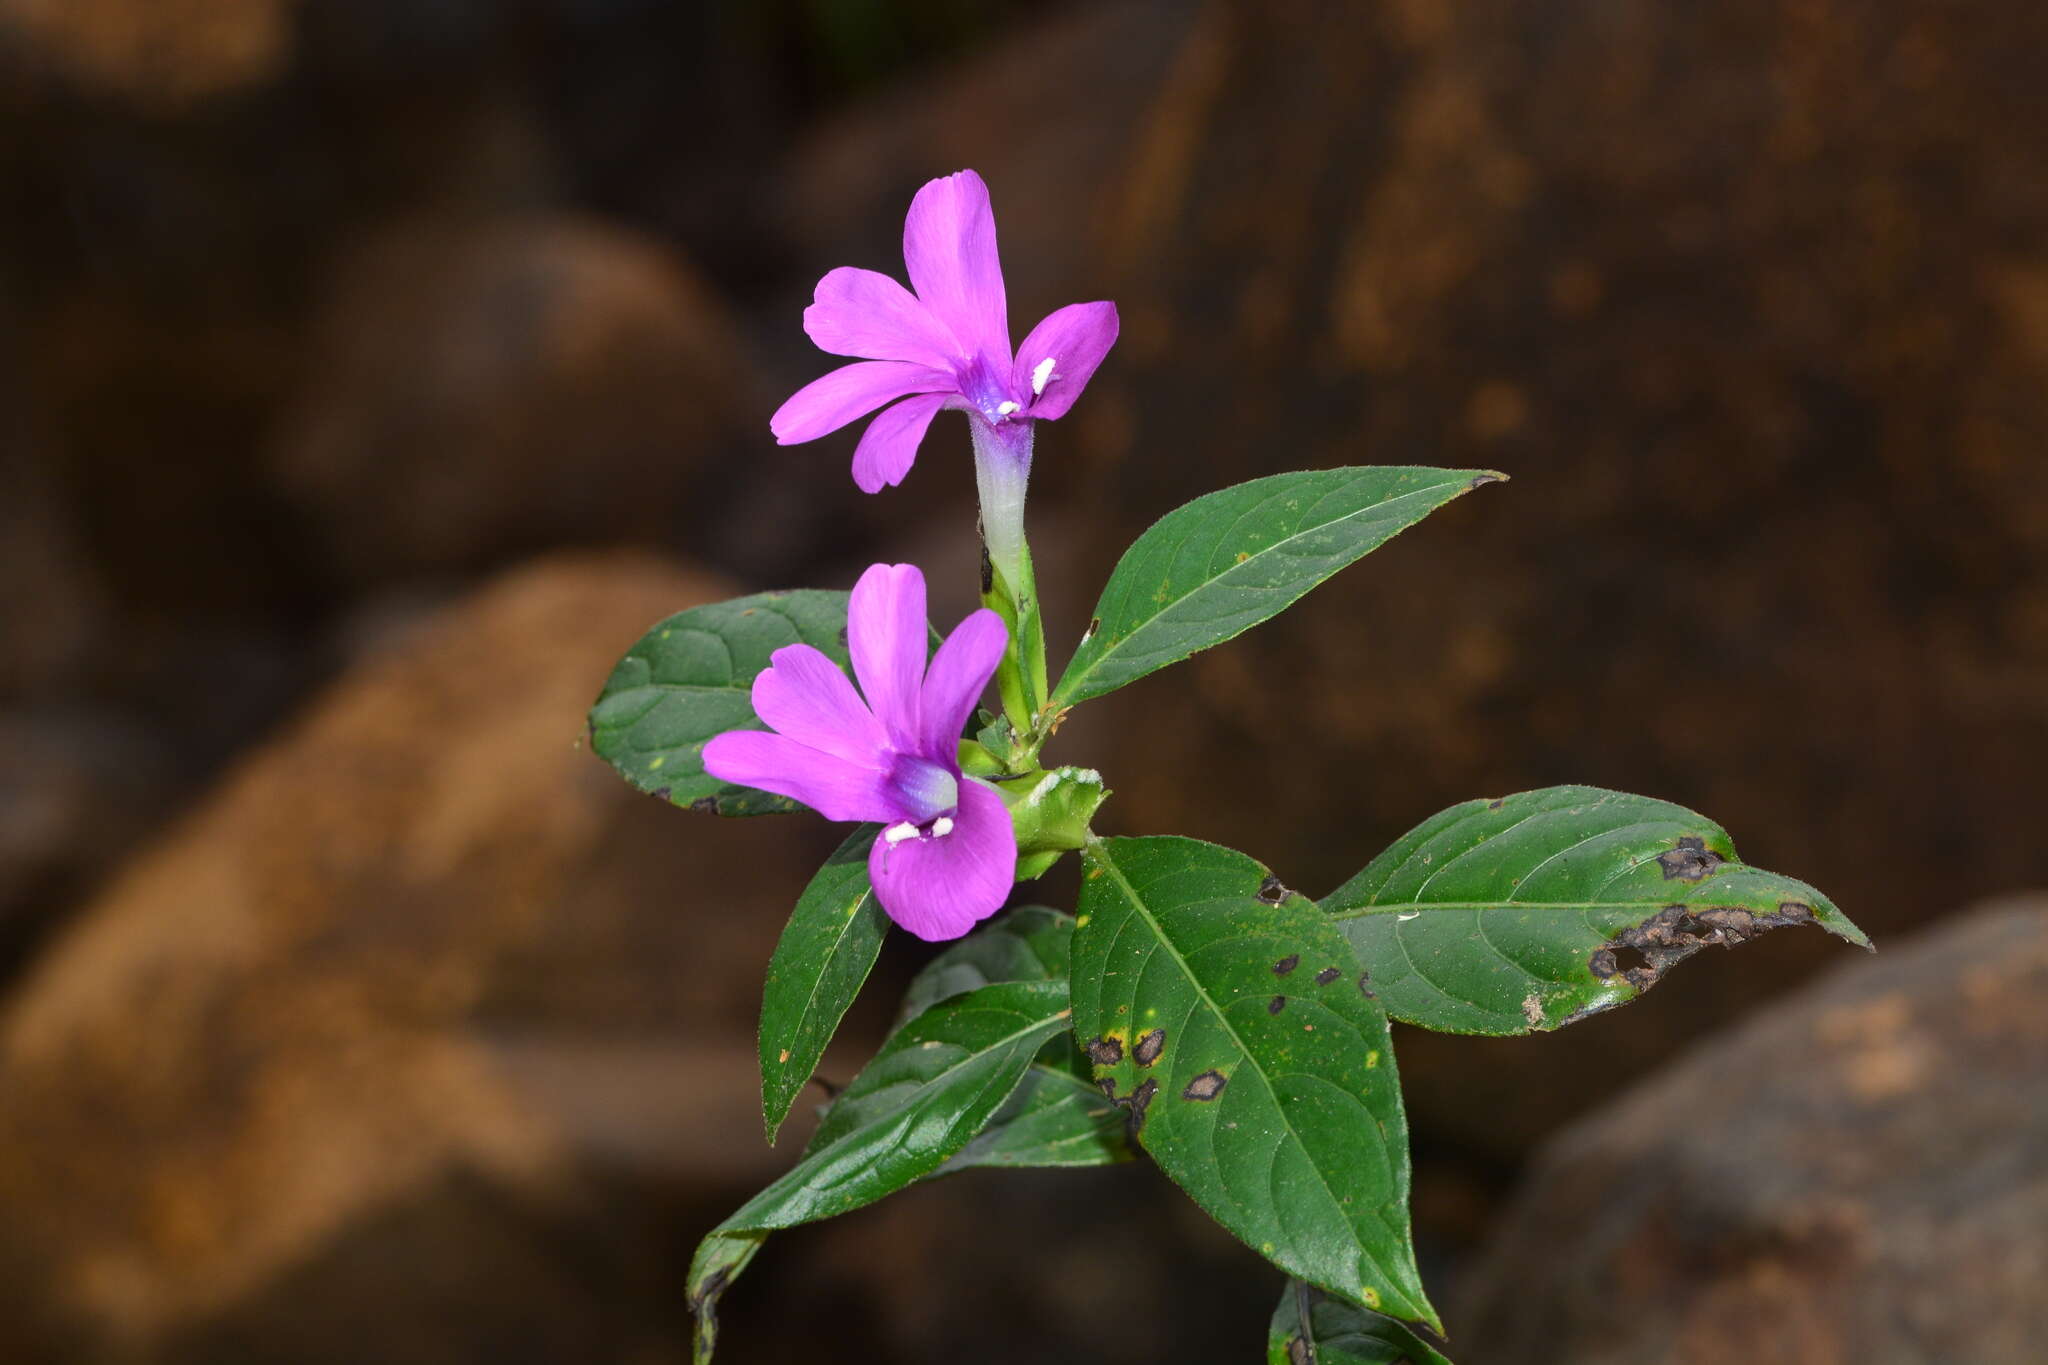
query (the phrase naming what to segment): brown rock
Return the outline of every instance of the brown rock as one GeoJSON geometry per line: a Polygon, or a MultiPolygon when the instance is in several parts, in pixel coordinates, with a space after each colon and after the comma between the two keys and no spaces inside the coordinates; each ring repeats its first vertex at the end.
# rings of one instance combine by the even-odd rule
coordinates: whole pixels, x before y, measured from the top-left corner
{"type": "Polygon", "coordinates": [[[738,344],[711,298],[687,267],[655,244],[620,229],[563,215],[492,219],[441,217],[390,224],[343,257],[326,282],[306,386],[289,411],[273,447],[273,466],[306,514],[336,571],[352,581],[475,568],[536,547],[583,541],[660,541],[674,528],[689,477],[732,436],[743,373],[738,344]]]}
{"type": "Polygon", "coordinates": [[[173,108],[261,84],[276,75],[288,57],[296,0],[5,0],[0,3],[0,33],[80,83],[154,109],[173,108]]]}
{"type": "Polygon", "coordinates": [[[723,592],[718,584],[637,559],[557,559],[506,577],[352,671],[85,910],[21,986],[1,1027],[0,1262],[11,1302],[38,1307],[0,1319],[0,1354],[10,1358],[361,1359],[361,1334],[330,1331],[347,1316],[389,1306],[379,1359],[468,1359],[492,1333],[529,1327],[557,1358],[614,1358],[647,1324],[644,1275],[658,1275],[645,1220],[605,1202],[590,1177],[701,1192],[757,1181],[784,1160],[755,1141],[751,1027],[758,973],[825,829],[779,821],[740,823],[709,840],[683,813],[633,794],[579,744],[583,713],[618,653],[656,618],[723,592]],[[758,870],[744,887],[707,888],[736,858],[758,870]]]}
{"type": "MultiPolygon", "coordinates": [[[[1103,769],[1121,829],[1178,831],[1244,848],[1311,893],[1346,879],[1402,831],[1455,801],[1577,779],[1669,797],[1723,821],[1752,860],[1814,881],[1879,936],[1960,895],[2038,880],[2032,813],[2048,742],[2048,459],[2048,328],[2048,142],[2036,62],[2048,45],[2048,9],[1736,2],[1697,12],[1645,0],[1470,4],[1240,1],[1205,7],[1122,170],[1099,264],[1058,292],[1118,299],[1124,335],[1073,415],[1041,433],[1032,489],[1036,516],[1084,508],[1092,529],[1075,560],[1040,559],[1056,659],[1123,545],[1168,508],[1219,486],[1291,468],[1359,463],[1498,467],[1514,481],[1477,492],[1338,577],[1280,620],[1076,713],[1057,756],[1103,769]]],[[[1643,1067],[1817,963],[1823,944],[1760,945],[1584,1040],[1567,1033],[1542,1073],[1520,1051],[1433,1038],[1402,1044],[1422,1091],[1417,1127],[1509,1164],[1540,1134],[1601,1096],[1611,1070],[1643,1067]]]]}
{"type": "Polygon", "coordinates": [[[1452,1325],[1462,1354],[1495,1365],[1613,1365],[1652,1360],[1698,1365],[1740,1360],[1758,1365],[2029,1365],[2048,1336],[2048,1307],[2038,1291],[2048,1267],[2048,1087],[2048,900],[2038,897],[1990,907],[1846,968],[1697,1049],[1549,1145],[1504,1219],[1452,1325]]]}

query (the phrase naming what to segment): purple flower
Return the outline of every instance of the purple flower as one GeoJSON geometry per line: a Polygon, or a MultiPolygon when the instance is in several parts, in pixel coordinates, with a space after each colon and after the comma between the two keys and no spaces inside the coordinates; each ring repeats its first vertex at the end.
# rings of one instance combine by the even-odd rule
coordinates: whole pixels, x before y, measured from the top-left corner
{"type": "Polygon", "coordinates": [[[1000,616],[985,608],[967,616],[926,665],[926,586],[916,566],[876,564],[863,573],[850,598],[847,642],[864,700],[841,670],[816,648],[801,643],[778,649],[751,689],[754,710],[775,733],[747,730],[719,734],[704,746],[703,766],[719,779],[765,790],[802,802],[832,820],[883,822],[868,868],[878,899],[894,921],[927,942],[956,938],[1001,907],[1015,881],[1017,847],[1009,810],[994,789],[961,773],[956,752],[963,727],[1004,652],[1008,636],[1000,616]]]}
{"type": "Polygon", "coordinates": [[[1118,317],[1113,302],[1075,303],[1051,313],[1012,353],[1004,286],[987,186],[973,170],[927,182],[914,198],[906,220],[904,255],[914,294],[881,273],[844,266],[824,275],[804,316],[806,334],[827,353],[862,358],[809,384],[783,404],[770,423],[782,445],[813,441],[891,402],[869,425],[853,455],[853,477],[863,491],[874,493],[905,478],[932,418],[945,407],[967,412],[980,454],[1006,453],[1019,486],[1029,466],[1031,422],[1066,414],[1118,336],[1118,317]]]}

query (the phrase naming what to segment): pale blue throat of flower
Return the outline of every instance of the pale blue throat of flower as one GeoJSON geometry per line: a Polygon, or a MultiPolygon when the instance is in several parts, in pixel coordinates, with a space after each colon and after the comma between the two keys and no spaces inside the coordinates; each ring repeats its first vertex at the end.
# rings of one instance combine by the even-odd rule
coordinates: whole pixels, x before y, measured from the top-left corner
{"type": "MultiPolygon", "coordinates": [[[[889,791],[899,801],[906,825],[921,826],[932,825],[956,813],[959,805],[958,777],[941,763],[917,754],[898,754],[895,759],[888,780],[889,791]]],[[[933,828],[933,834],[947,832],[933,828]]],[[[891,826],[891,833],[902,825],[891,826]]]]}

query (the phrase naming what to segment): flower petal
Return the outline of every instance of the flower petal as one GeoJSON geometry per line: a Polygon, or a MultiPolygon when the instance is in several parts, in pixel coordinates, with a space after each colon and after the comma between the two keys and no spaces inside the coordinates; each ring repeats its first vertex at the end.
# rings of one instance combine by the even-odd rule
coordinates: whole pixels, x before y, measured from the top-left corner
{"type": "Polygon", "coordinates": [[[819,650],[807,644],[793,644],[774,651],[770,667],[755,677],[751,697],[755,713],[775,731],[801,744],[862,767],[885,771],[890,766],[886,734],[841,669],[819,650]]]}
{"type": "Polygon", "coordinates": [[[1011,355],[1005,289],[998,256],[996,232],[987,187],[975,171],[965,170],[927,183],[914,198],[906,219],[904,252],[907,270],[918,297],[969,351],[986,351],[999,364],[1011,355]]]}
{"type": "Polygon", "coordinates": [[[793,799],[836,821],[890,820],[896,818],[897,802],[884,791],[885,773],[862,767],[777,734],[749,730],[724,732],[706,743],[702,757],[706,771],[726,782],[757,788],[793,799]]]}
{"type": "Polygon", "coordinates": [[[1012,377],[1019,393],[1037,394],[1029,403],[1027,416],[1052,420],[1067,414],[1119,334],[1119,317],[1113,302],[1102,301],[1068,305],[1049,315],[1034,328],[1019,349],[1012,377]],[[1040,367],[1050,360],[1053,364],[1042,381],[1038,379],[1040,367]]]}
{"type": "Polygon", "coordinates": [[[779,444],[788,445],[810,441],[834,431],[891,400],[908,395],[953,390],[957,384],[952,375],[929,367],[900,361],[863,361],[834,370],[805,386],[784,403],[771,418],[771,428],[779,444]]]}
{"type": "Polygon", "coordinates": [[[910,838],[893,844],[879,837],[870,853],[870,876],[880,902],[892,919],[919,939],[936,942],[959,937],[1003,906],[1015,881],[1017,850],[1010,815],[999,794],[974,779],[963,779],[952,831],[943,836],[910,838]]]}
{"type": "Polygon", "coordinates": [[[932,418],[952,399],[952,394],[937,393],[912,397],[883,410],[868,426],[854,452],[852,467],[854,481],[865,493],[878,493],[883,487],[899,484],[910,470],[932,418]]]}
{"type": "Polygon", "coordinates": [[[956,763],[957,743],[972,711],[1000,661],[1009,638],[1006,626],[995,611],[984,608],[967,616],[934,654],[922,685],[923,754],[956,763]]]}
{"type": "Polygon", "coordinates": [[[813,342],[828,353],[872,359],[902,361],[946,370],[966,360],[965,349],[931,310],[894,279],[874,271],[842,266],[827,273],[817,284],[813,304],[804,311],[804,329],[813,342]]]}
{"type": "Polygon", "coordinates": [[[900,753],[916,753],[920,734],[920,684],[925,671],[928,635],[925,579],[916,565],[875,564],[862,574],[850,596],[847,639],[855,673],[872,711],[900,753]]]}

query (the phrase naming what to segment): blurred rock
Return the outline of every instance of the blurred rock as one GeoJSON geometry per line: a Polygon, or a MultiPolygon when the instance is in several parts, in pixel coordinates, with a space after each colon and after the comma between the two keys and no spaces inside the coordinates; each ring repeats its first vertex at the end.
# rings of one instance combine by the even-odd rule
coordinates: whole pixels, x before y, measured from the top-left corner
{"type": "Polygon", "coordinates": [[[328,278],[305,388],[282,423],[273,460],[338,573],[354,582],[472,568],[536,546],[582,541],[662,542],[683,515],[683,493],[699,465],[731,450],[746,373],[738,345],[709,294],[686,267],[661,248],[622,230],[567,216],[505,219],[438,218],[390,224],[345,254],[328,278]]]}
{"type": "Polygon", "coordinates": [[[276,76],[288,58],[296,0],[0,0],[0,42],[26,51],[23,55],[92,89],[156,109],[170,109],[258,85],[276,76]]]}
{"type": "MultiPolygon", "coordinates": [[[[1080,406],[1040,437],[1031,493],[1037,515],[1080,506],[1101,530],[1072,562],[1041,561],[1055,658],[1087,619],[1089,591],[1136,532],[1181,500],[1278,469],[1356,463],[1498,467],[1514,481],[1477,492],[1341,575],[1279,621],[1086,708],[1056,756],[1100,766],[1118,795],[1105,814],[1120,829],[1186,832],[1246,849],[1310,892],[1338,884],[1405,829],[1455,801],[1576,779],[1672,798],[1724,822],[1750,860],[1817,883],[1880,938],[1936,905],[2035,881],[2040,756],[2048,751],[2048,472],[2039,434],[2048,428],[2048,87],[2032,77],[2048,35],[2042,7],[1732,3],[1696,10],[1639,0],[1472,4],[1226,3],[1203,9],[1119,174],[1099,263],[1059,292],[1118,299],[1124,333],[1080,406]]],[[[1424,1147],[1439,1133],[1504,1164],[1606,1087],[1812,969],[1834,949],[1818,940],[1764,943],[1692,971],[1605,1030],[1567,1030],[1536,1072],[1530,1051],[1435,1037],[1402,1043],[1424,1147]]]]}
{"type": "Polygon", "coordinates": [[[1749,1365],[2032,1365],[2048,1335],[2048,1304],[2038,1291],[2048,1275],[2048,1047],[2048,896],[1989,906],[1843,969],[1698,1049],[1550,1144],[1504,1219],[1452,1326],[1462,1355],[1494,1365],[1712,1365],[1739,1360],[1749,1365]]]}
{"type": "Polygon", "coordinates": [[[656,618],[725,591],[719,583],[632,558],[565,558],[511,574],[361,662],[79,915],[18,988],[0,1028],[0,1203],[10,1211],[0,1231],[0,1355],[10,1359],[360,1360],[360,1314],[377,1315],[379,1360],[466,1360],[497,1340],[546,1345],[540,1358],[620,1359],[649,1333],[672,1340],[681,1329],[672,1233],[644,1211],[656,1197],[718,1201],[786,1160],[758,1143],[751,1055],[759,969],[828,829],[811,821],[740,822],[710,838],[679,811],[634,795],[580,745],[583,713],[617,654],[656,618]],[[756,869],[742,887],[713,882],[737,865],[756,869]]]}
{"type": "Polygon", "coordinates": [[[112,859],[137,841],[161,814],[175,788],[176,767],[160,735],[133,717],[107,709],[45,705],[0,711],[0,981],[6,981],[79,892],[103,878],[112,859]]]}

